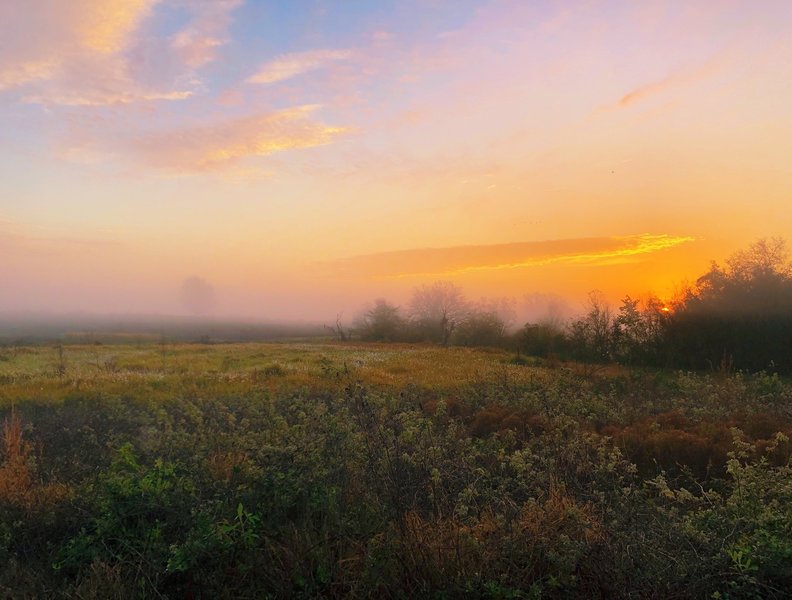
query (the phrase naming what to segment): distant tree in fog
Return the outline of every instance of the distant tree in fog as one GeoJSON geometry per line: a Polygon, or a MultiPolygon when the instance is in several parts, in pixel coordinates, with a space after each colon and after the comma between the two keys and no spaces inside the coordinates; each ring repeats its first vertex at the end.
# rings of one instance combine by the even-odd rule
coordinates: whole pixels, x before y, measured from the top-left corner
{"type": "Polygon", "coordinates": [[[211,312],[216,304],[215,292],[213,286],[202,278],[194,276],[185,279],[182,285],[180,294],[182,306],[190,312],[196,315],[203,315],[211,312]]]}
{"type": "Polygon", "coordinates": [[[362,340],[375,341],[401,341],[407,336],[407,323],[401,314],[398,306],[392,304],[381,298],[376,300],[374,306],[365,312],[358,322],[356,328],[362,340]]]}
{"type": "Polygon", "coordinates": [[[469,308],[460,288],[454,283],[446,281],[438,281],[432,284],[420,286],[414,290],[409,306],[410,317],[426,339],[447,345],[455,329],[465,318],[469,312],[469,308]]]}
{"type": "Polygon", "coordinates": [[[500,346],[505,342],[508,329],[513,326],[516,319],[515,304],[514,300],[507,298],[482,298],[476,302],[468,304],[466,312],[454,331],[451,342],[456,345],[471,346],[500,346]]]}
{"type": "Polygon", "coordinates": [[[471,310],[454,330],[452,340],[455,345],[469,346],[492,347],[501,345],[504,341],[506,333],[507,325],[503,318],[494,310],[483,311],[479,310],[471,310]]]}
{"type": "Polygon", "coordinates": [[[574,317],[576,312],[560,295],[541,293],[533,293],[524,295],[517,309],[518,318],[525,322],[545,326],[555,330],[561,330],[565,328],[570,318],[574,317]]]}
{"type": "Polygon", "coordinates": [[[503,323],[504,331],[515,328],[518,319],[516,306],[517,304],[514,298],[501,297],[499,298],[482,298],[473,304],[472,311],[476,313],[495,315],[503,323]]]}

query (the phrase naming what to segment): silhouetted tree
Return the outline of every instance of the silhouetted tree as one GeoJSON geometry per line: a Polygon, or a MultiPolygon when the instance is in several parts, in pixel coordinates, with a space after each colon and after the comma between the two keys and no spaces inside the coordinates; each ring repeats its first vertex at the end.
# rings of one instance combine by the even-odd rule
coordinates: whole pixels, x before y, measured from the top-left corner
{"type": "Polygon", "coordinates": [[[538,356],[547,358],[553,355],[560,355],[566,351],[568,344],[564,329],[551,321],[536,323],[526,323],[519,333],[519,337],[517,341],[519,350],[524,352],[529,355],[538,356]]]}
{"type": "Polygon", "coordinates": [[[674,309],[668,320],[667,330],[669,349],[681,366],[697,368],[716,368],[727,366],[754,371],[766,369],[776,369],[783,372],[792,372],[792,265],[788,261],[785,243],[779,239],[762,239],[732,256],[723,268],[714,262],[709,271],[697,280],[695,287],[688,289],[674,309]]]}
{"type": "Polygon", "coordinates": [[[612,349],[613,323],[611,310],[601,293],[597,291],[589,293],[588,310],[585,316],[572,322],[570,326],[570,341],[576,358],[588,361],[603,362],[611,359],[612,349]]]}

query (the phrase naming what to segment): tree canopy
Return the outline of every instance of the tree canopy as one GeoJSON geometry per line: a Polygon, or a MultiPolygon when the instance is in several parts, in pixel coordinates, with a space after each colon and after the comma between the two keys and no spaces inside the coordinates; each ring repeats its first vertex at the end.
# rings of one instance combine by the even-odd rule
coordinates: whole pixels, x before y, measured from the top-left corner
{"type": "Polygon", "coordinates": [[[668,333],[671,355],[677,357],[677,362],[696,368],[727,366],[752,370],[770,369],[792,372],[792,268],[783,239],[761,239],[745,250],[736,253],[726,261],[725,268],[713,263],[709,271],[697,280],[695,287],[690,288],[675,306],[668,325],[668,333]]]}

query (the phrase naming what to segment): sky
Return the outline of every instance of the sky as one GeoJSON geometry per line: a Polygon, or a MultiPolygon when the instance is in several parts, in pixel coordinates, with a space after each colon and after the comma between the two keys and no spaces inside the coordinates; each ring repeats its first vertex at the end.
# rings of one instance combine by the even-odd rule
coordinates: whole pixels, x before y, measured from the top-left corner
{"type": "Polygon", "coordinates": [[[454,281],[472,298],[557,296],[576,307],[596,288],[615,304],[626,294],[670,296],[710,267],[761,237],[792,238],[792,5],[788,0],[567,0],[4,0],[0,4],[0,311],[183,314],[191,309],[183,286],[197,283],[210,293],[212,314],[260,319],[324,319],[353,313],[378,296],[405,304],[416,285],[439,280],[454,281]]]}

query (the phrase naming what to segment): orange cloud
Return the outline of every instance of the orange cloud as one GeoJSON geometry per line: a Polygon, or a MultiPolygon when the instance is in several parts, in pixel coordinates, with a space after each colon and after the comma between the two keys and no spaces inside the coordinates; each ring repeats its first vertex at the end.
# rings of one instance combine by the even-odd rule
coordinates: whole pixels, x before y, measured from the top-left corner
{"type": "Polygon", "coordinates": [[[292,78],[310,71],[316,70],[336,61],[347,60],[352,57],[352,52],[348,50],[333,50],[323,49],[282,55],[262,65],[257,73],[247,78],[246,82],[253,84],[270,84],[292,78]]]}
{"type": "Polygon", "coordinates": [[[225,169],[248,157],[265,156],[293,149],[314,147],[328,144],[345,131],[343,127],[328,126],[309,118],[319,106],[306,105],[263,115],[241,118],[214,125],[152,134],[136,140],[132,145],[132,150],[145,165],[178,173],[193,173],[225,169]]]}
{"type": "Polygon", "coordinates": [[[140,22],[159,0],[103,0],[99,2],[84,1],[72,3],[77,5],[77,10],[81,13],[76,23],[76,30],[78,38],[82,45],[92,51],[104,53],[115,53],[122,49],[128,40],[129,36],[138,26],[140,22]]]}
{"type": "Polygon", "coordinates": [[[429,275],[446,276],[476,271],[511,269],[559,264],[601,265],[612,264],[634,260],[638,257],[674,247],[695,239],[681,236],[640,234],[630,236],[552,240],[503,244],[414,249],[358,256],[323,264],[318,266],[334,275],[382,279],[429,275]]]}
{"type": "Polygon", "coordinates": [[[58,65],[57,61],[51,59],[49,60],[40,60],[9,65],[0,69],[0,91],[21,86],[33,81],[41,79],[46,79],[52,76],[58,65]]]}

